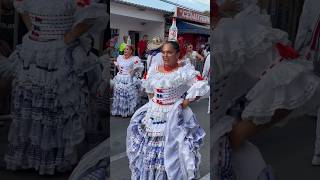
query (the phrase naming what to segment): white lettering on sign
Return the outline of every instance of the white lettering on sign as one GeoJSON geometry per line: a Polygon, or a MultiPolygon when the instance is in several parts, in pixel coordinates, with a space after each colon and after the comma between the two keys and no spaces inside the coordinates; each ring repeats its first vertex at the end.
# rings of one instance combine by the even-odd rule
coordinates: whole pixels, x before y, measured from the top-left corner
{"type": "Polygon", "coordinates": [[[177,8],[177,17],[180,18],[184,19],[198,22],[208,24],[210,24],[210,18],[208,16],[192,11],[180,8],[177,8]]]}

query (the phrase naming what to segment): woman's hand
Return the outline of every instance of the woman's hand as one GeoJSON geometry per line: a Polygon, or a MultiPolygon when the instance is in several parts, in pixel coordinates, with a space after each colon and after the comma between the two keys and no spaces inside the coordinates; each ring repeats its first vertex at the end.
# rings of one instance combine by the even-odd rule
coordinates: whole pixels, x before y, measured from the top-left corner
{"type": "Polygon", "coordinates": [[[147,93],[149,99],[152,99],[154,95],[153,93],[147,93]]]}
{"type": "Polygon", "coordinates": [[[64,36],[64,42],[67,44],[69,44],[76,39],[89,30],[91,26],[83,23],[80,23],[76,25],[71,31],[67,32],[64,36]]]}
{"type": "Polygon", "coordinates": [[[189,106],[190,102],[188,99],[184,99],[181,105],[182,105],[183,110],[184,109],[189,106]]]}
{"type": "Polygon", "coordinates": [[[65,44],[69,45],[67,44],[69,44],[76,39],[73,33],[71,32],[67,32],[66,34],[65,32],[64,39],[65,44]]]}

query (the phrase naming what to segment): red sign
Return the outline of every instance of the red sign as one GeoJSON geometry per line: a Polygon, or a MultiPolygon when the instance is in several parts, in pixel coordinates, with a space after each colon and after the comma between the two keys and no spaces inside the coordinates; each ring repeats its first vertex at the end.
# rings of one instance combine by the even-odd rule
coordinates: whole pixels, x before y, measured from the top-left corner
{"type": "Polygon", "coordinates": [[[177,18],[188,20],[201,23],[206,24],[210,24],[210,20],[209,16],[207,16],[201,13],[185,9],[177,7],[176,12],[177,18]]]}

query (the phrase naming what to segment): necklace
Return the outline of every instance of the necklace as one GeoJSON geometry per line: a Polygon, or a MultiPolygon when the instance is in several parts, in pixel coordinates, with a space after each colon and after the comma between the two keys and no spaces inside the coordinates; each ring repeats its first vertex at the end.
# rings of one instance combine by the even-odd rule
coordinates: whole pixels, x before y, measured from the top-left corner
{"type": "Polygon", "coordinates": [[[177,63],[173,66],[168,66],[164,65],[163,67],[164,71],[169,72],[170,72],[178,67],[178,63],[177,63]]]}
{"type": "Polygon", "coordinates": [[[125,60],[127,60],[131,58],[133,56],[124,56],[126,55],[123,56],[125,60]]]}

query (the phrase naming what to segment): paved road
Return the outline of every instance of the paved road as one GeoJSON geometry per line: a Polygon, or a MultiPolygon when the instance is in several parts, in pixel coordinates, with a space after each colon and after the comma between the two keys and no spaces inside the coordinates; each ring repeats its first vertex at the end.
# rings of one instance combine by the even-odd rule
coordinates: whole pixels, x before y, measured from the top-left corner
{"type": "MultiPolygon", "coordinates": [[[[128,167],[128,160],[125,153],[125,146],[126,130],[130,120],[129,118],[111,117],[110,125],[111,129],[111,167],[110,171],[112,180],[130,180],[130,171],[128,167]]],[[[200,152],[202,156],[202,162],[200,166],[200,172],[201,176],[206,176],[207,180],[210,166],[209,155],[210,149],[210,134],[209,130],[210,124],[210,118],[207,112],[207,105],[208,99],[203,99],[202,101],[196,102],[191,105],[192,110],[196,115],[201,125],[205,130],[207,134],[205,138],[204,143],[200,152]]]]}
{"type": "Polygon", "coordinates": [[[280,128],[276,127],[269,130],[261,134],[252,140],[259,148],[264,157],[266,162],[271,165],[275,173],[277,180],[320,180],[320,166],[311,166],[311,160],[313,155],[313,151],[315,135],[315,125],[316,121],[314,118],[306,117],[290,120],[286,126],[280,128]]]}

